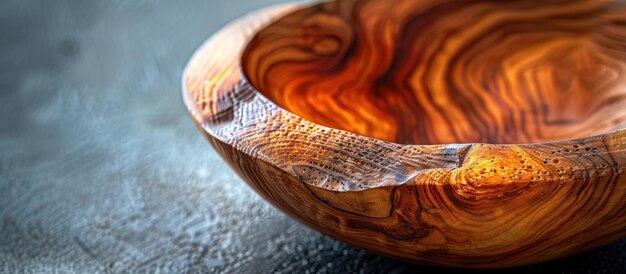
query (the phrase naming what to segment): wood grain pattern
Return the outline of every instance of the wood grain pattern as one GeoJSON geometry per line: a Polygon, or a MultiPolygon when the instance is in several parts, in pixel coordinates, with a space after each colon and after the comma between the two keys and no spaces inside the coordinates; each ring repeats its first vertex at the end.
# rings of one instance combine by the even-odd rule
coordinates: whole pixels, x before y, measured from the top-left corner
{"type": "Polygon", "coordinates": [[[341,1],[312,5],[285,5],[258,11],[230,24],[207,41],[190,61],[183,80],[185,101],[195,122],[224,159],[260,194],[282,210],[316,230],[364,249],[417,263],[476,268],[507,267],[539,262],[584,251],[626,236],[626,184],[624,177],[626,138],[624,127],[626,111],[626,7],[615,1],[511,1],[506,3],[482,1],[378,1],[341,1]]]}
{"type": "Polygon", "coordinates": [[[626,59],[624,11],[602,2],[556,1],[538,4],[530,1],[509,1],[505,3],[420,1],[344,1],[337,4],[326,4],[303,10],[285,17],[259,32],[244,54],[243,65],[251,84],[279,106],[315,123],[397,143],[416,144],[435,144],[480,142],[497,143],[526,143],[581,138],[621,127],[626,117],[626,59]]]}

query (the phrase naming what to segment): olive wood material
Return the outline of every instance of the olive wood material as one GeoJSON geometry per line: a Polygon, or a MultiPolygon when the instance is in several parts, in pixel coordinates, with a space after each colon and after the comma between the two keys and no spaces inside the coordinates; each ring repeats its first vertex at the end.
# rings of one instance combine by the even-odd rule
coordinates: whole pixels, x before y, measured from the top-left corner
{"type": "Polygon", "coordinates": [[[195,122],[222,157],[264,198],[301,222],[332,237],[374,252],[418,263],[471,268],[497,268],[535,263],[588,250],[626,236],[626,182],[624,178],[626,159],[626,58],[626,7],[618,2],[600,1],[341,1],[310,5],[288,4],[256,11],[230,24],[211,37],[192,58],[183,76],[184,100],[195,122]]]}

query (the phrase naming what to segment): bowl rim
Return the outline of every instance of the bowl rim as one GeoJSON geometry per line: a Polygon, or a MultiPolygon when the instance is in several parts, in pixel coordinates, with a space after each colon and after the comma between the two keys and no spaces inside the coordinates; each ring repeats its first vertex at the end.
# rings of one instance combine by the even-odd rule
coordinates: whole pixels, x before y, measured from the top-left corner
{"type": "MultiPolygon", "coordinates": [[[[299,176],[293,168],[298,159],[286,164],[280,152],[259,148],[276,144],[275,135],[289,128],[302,134],[289,137],[289,141],[309,144],[313,147],[323,147],[330,142],[340,142],[346,139],[351,140],[354,151],[371,150],[389,159],[393,159],[398,163],[382,162],[390,166],[371,174],[365,173],[366,178],[378,178],[381,182],[371,185],[364,185],[356,179],[346,182],[346,186],[339,189],[321,185],[317,187],[335,191],[358,191],[385,186],[396,186],[409,182],[418,175],[430,169],[440,168],[452,170],[463,169],[470,153],[473,161],[487,161],[482,155],[487,150],[496,150],[501,152],[526,151],[552,151],[565,147],[572,147],[571,151],[559,152],[559,158],[580,157],[578,148],[593,146],[603,146],[617,149],[594,153],[619,153],[626,156],[626,128],[615,129],[602,134],[573,139],[546,142],[511,144],[471,143],[431,144],[399,144],[313,123],[275,104],[249,83],[242,68],[241,57],[249,42],[256,33],[277,19],[290,13],[320,3],[290,3],[271,6],[251,12],[231,22],[209,37],[192,55],[182,74],[182,90],[183,100],[193,120],[203,133],[256,159],[261,160],[293,176],[299,176]],[[394,169],[402,169],[407,175],[399,179],[394,169]]],[[[341,157],[354,169],[360,163],[370,160],[371,153],[364,156],[355,153],[348,155],[344,152],[330,149],[322,157],[329,159],[341,157]]],[[[600,173],[624,173],[621,168],[610,165],[606,167],[593,166],[600,173]]],[[[568,171],[572,175],[580,171],[589,170],[588,166],[582,165],[568,171]]],[[[554,163],[544,161],[543,165],[549,167],[554,163]]],[[[512,166],[521,166],[519,162],[512,166]]],[[[517,181],[524,184],[528,181],[517,181]]]]}

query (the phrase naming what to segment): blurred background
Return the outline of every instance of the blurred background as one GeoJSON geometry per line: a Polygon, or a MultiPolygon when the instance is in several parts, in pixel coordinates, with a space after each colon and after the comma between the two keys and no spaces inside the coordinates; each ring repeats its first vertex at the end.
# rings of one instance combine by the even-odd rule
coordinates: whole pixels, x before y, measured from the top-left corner
{"type": "MultiPolygon", "coordinates": [[[[413,265],[385,258],[357,249],[314,232],[279,212],[259,198],[223,163],[195,127],[182,102],[180,83],[182,71],[191,54],[207,37],[229,21],[250,11],[280,1],[266,0],[201,0],[177,1],[155,0],[0,0],[0,273],[125,273],[129,272],[202,273],[434,273],[441,269],[413,265]]],[[[543,264],[505,271],[524,273],[626,273],[626,239],[598,250],[543,264]]]]}

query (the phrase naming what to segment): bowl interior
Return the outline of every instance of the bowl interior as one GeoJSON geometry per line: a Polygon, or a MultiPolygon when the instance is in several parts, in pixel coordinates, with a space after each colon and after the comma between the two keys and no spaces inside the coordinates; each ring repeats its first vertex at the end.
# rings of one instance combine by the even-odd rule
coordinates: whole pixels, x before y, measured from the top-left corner
{"type": "Polygon", "coordinates": [[[318,124],[388,141],[407,144],[483,143],[526,143],[573,139],[602,133],[626,126],[626,14],[624,4],[596,1],[376,1],[343,1],[318,4],[285,16],[258,32],[248,45],[242,58],[243,72],[252,85],[269,99],[290,112],[318,124]]]}

